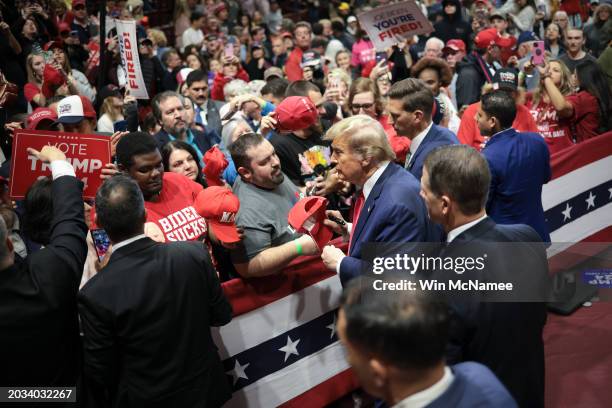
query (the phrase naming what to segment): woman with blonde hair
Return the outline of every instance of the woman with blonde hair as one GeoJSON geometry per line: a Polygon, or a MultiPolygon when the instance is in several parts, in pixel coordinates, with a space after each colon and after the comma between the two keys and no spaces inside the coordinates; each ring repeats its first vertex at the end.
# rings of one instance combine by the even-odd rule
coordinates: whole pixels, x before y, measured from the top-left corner
{"type": "Polygon", "coordinates": [[[113,89],[115,86],[107,85],[104,93],[100,96],[105,97],[100,108],[100,116],[97,123],[97,131],[102,132],[114,133],[114,123],[120,121],[124,120],[123,109],[124,103],[123,96],[119,89],[113,89]]]}
{"type": "MultiPolygon", "coordinates": [[[[547,143],[551,154],[573,145],[571,128],[571,124],[569,118],[561,118],[552,101],[542,80],[536,90],[532,93],[528,93],[525,104],[533,116],[538,129],[537,131],[543,136],[547,143]]],[[[571,78],[571,73],[565,64],[559,60],[555,59],[551,59],[548,63],[547,67],[551,78],[563,96],[567,96],[572,93],[571,78]]]]}
{"type": "Polygon", "coordinates": [[[404,163],[408,151],[410,147],[410,142],[408,138],[398,136],[393,126],[389,123],[388,116],[384,111],[384,103],[377,86],[371,79],[360,77],[353,81],[348,92],[347,105],[347,109],[351,115],[367,115],[378,121],[384,129],[390,144],[396,156],[397,163],[404,163]]]}
{"type": "Polygon", "coordinates": [[[24,94],[33,111],[37,107],[44,107],[46,103],[46,99],[42,91],[43,80],[43,76],[45,65],[45,59],[43,54],[35,53],[31,53],[26,57],[27,82],[24,87],[24,94]]]}

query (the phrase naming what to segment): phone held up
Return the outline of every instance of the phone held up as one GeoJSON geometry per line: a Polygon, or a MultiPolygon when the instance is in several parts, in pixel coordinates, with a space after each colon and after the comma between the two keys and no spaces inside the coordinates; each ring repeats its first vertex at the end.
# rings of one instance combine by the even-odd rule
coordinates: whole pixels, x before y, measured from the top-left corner
{"type": "Polygon", "coordinates": [[[110,244],[110,240],[107,234],[104,229],[92,229],[91,232],[92,237],[95,250],[99,260],[101,262],[109,248],[110,244]]]}

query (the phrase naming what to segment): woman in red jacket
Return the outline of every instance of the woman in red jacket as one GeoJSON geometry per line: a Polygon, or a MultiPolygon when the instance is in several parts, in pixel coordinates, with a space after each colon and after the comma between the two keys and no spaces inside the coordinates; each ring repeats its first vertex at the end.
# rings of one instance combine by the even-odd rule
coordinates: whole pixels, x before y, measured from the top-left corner
{"type": "Polygon", "coordinates": [[[228,83],[235,79],[240,79],[249,82],[249,75],[242,67],[237,56],[228,57],[223,55],[222,60],[223,64],[222,71],[217,73],[213,81],[213,86],[211,92],[211,98],[215,100],[225,101],[225,97],[223,88],[228,83]]]}

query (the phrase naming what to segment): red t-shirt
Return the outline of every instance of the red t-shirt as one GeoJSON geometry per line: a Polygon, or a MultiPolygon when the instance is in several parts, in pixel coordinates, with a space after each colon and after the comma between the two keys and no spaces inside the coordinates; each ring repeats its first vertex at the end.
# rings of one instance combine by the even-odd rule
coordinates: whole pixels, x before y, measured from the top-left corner
{"type": "Polygon", "coordinates": [[[574,129],[574,135],[577,143],[594,137],[599,134],[599,108],[597,100],[593,95],[585,91],[581,91],[576,94],[567,96],[566,99],[573,107],[574,112],[572,117],[570,118],[574,129]]]}
{"type": "Polygon", "coordinates": [[[29,82],[25,84],[24,89],[24,95],[26,99],[28,102],[32,102],[33,98],[38,94],[42,93],[42,91],[39,87],[32,83],[29,82]]]}
{"type": "Polygon", "coordinates": [[[154,222],[161,230],[165,237],[166,241],[189,241],[196,240],[207,233],[207,225],[205,219],[200,216],[194,209],[193,204],[198,194],[204,188],[199,184],[194,182],[185,176],[171,172],[165,172],[163,176],[163,187],[158,200],[154,202],[150,201],[145,201],[145,207],[147,211],[147,222],[154,222]]]}
{"type": "Polygon", "coordinates": [[[560,119],[557,111],[551,103],[546,103],[542,100],[539,101],[538,105],[534,107],[532,97],[534,96],[529,92],[525,105],[530,111],[536,123],[538,130],[547,143],[551,154],[555,153],[573,145],[571,128],[569,119],[560,119]]]}
{"type": "MultiPolygon", "coordinates": [[[[146,200],[144,204],[147,212],[147,223],[151,222],[155,224],[163,234],[166,242],[173,241],[189,241],[196,240],[203,235],[207,236],[207,222],[194,209],[193,204],[199,192],[204,189],[201,185],[180,174],[166,171],[163,176],[163,187],[158,200],[154,202],[146,200]]],[[[95,208],[91,209],[91,215],[92,225],[95,225],[95,208]]]]}
{"type": "MultiPolygon", "coordinates": [[[[459,140],[462,144],[470,145],[480,151],[485,140],[480,133],[475,117],[480,105],[480,101],[468,106],[461,117],[461,121],[457,136],[459,140]]],[[[538,132],[537,126],[528,108],[523,105],[517,105],[517,113],[514,121],[512,127],[519,132],[538,132]]]]}

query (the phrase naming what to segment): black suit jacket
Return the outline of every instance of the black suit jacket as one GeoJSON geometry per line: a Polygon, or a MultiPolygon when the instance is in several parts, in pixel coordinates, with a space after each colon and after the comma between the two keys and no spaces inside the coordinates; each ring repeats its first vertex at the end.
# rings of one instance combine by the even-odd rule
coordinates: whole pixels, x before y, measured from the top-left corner
{"type": "Polygon", "coordinates": [[[86,235],[87,227],[84,221],[82,194],[82,184],[76,177],[62,176],[52,182],[54,215],[49,245],[30,255],[23,261],[0,271],[0,384],[4,386],[75,386],[77,382],[78,367],[77,363],[80,347],[76,298],[87,253],[86,235]]]}
{"type": "Polygon", "coordinates": [[[207,251],[201,242],[157,243],[146,237],[115,250],[107,266],[84,286],[79,295],[78,301],[83,331],[85,378],[95,401],[118,407],[217,407],[224,403],[232,393],[210,332],[210,326],[224,325],[231,320],[231,307],[224,295],[207,251]]]}
{"type": "MultiPolygon", "coordinates": [[[[465,361],[475,361],[487,365],[507,388],[521,407],[544,407],[544,351],[542,333],[546,318],[546,307],[544,302],[487,302],[475,296],[468,299],[454,298],[450,301],[453,316],[448,357],[449,364],[465,361]]],[[[464,273],[480,280],[487,280],[486,274],[495,274],[491,280],[502,281],[527,279],[535,287],[544,287],[547,281],[548,269],[545,248],[537,232],[527,225],[498,225],[489,217],[457,236],[443,251],[443,257],[487,254],[487,267],[482,275],[473,275],[473,271],[464,273]],[[509,253],[508,243],[514,243],[509,253]]]]}

